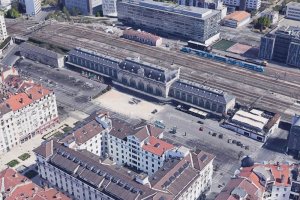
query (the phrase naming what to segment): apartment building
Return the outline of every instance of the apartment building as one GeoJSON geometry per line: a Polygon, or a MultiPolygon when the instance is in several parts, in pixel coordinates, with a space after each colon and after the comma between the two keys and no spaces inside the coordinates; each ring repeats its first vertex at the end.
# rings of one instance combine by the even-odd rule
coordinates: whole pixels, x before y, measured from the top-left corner
{"type": "Polygon", "coordinates": [[[252,158],[246,157],[241,161],[244,165],[233,178],[229,181],[225,187],[217,197],[216,200],[242,199],[250,199],[273,200],[289,200],[291,192],[291,178],[290,180],[292,166],[288,164],[278,163],[267,163],[265,164],[249,162],[252,158]],[[249,165],[245,164],[245,159],[246,161],[249,165]]]}
{"type": "Polygon", "coordinates": [[[43,188],[33,182],[26,177],[16,171],[15,169],[11,168],[6,168],[6,169],[0,172],[0,187],[1,191],[0,195],[0,199],[31,199],[48,200],[52,199],[63,200],[70,200],[70,198],[53,188],[43,188]]]}
{"type": "Polygon", "coordinates": [[[34,150],[36,155],[39,173],[44,183],[50,186],[54,186],[65,192],[74,199],[89,199],[94,200],[99,199],[108,200],[117,199],[136,200],[147,199],[151,200],[160,199],[169,199],[192,200],[197,198],[204,192],[210,189],[213,170],[213,164],[214,156],[202,151],[188,152],[188,155],[180,158],[173,157],[165,161],[163,167],[150,176],[142,172],[137,172],[124,166],[114,165],[100,159],[96,156],[83,151],[79,151],[69,148],[62,144],[52,140],[46,142],[34,150]]]}
{"type": "Polygon", "coordinates": [[[262,37],[260,45],[259,57],[265,59],[272,60],[280,63],[284,63],[288,65],[300,68],[300,27],[289,26],[287,27],[281,27],[262,37]]]}
{"type": "Polygon", "coordinates": [[[0,42],[3,42],[8,36],[8,35],[5,22],[4,16],[4,12],[1,11],[0,14],[0,42]]]}
{"type": "Polygon", "coordinates": [[[117,3],[118,16],[118,20],[125,24],[137,27],[154,32],[156,34],[163,34],[167,35],[171,34],[183,38],[197,41],[202,43],[209,44],[218,39],[219,35],[221,15],[220,11],[207,9],[203,8],[178,5],[147,0],[143,1],[136,1],[124,0],[117,3]]]}
{"type": "Polygon", "coordinates": [[[30,16],[34,16],[38,14],[41,10],[41,0],[19,0],[19,4],[20,2],[21,6],[23,6],[26,11],[26,14],[30,16]]]}
{"type": "Polygon", "coordinates": [[[103,14],[104,16],[113,17],[117,17],[117,0],[102,0],[102,6],[103,14]]]}
{"type": "Polygon", "coordinates": [[[225,5],[237,8],[240,10],[258,10],[261,6],[261,0],[224,0],[224,2],[223,2],[225,5]]]}
{"type": "Polygon", "coordinates": [[[151,175],[163,166],[164,162],[168,157],[173,155],[176,156],[182,154],[187,154],[187,151],[180,151],[181,149],[176,148],[172,145],[160,139],[163,137],[163,130],[152,125],[148,124],[147,125],[135,126],[117,118],[111,118],[106,114],[102,113],[87,120],[88,122],[81,125],[65,138],[62,141],[67,147],[77,149],[84,149],[101,157],[110,158],[118,165],[126,165],[151,175]]]}
{"type": "Polygon", "coordinates": [[[263,17],[267,17],[271,22],[271,24],[276,24],[278,22],[279,18],[279,12],[277,11],[265,11],[267,12],[263,12],[262,15],[263,17]]]}
{"type": "Polygon", "coordinates": [[[286,18],[297,20],[300,20],[300,3],[296,2],[289,2],[286,6],[286,18]]]}
{"type": "Polygon", "coordinates": [[[64,6],[68,9],[70,13],[75,14],[75,13],[83,15],[92,15],[99,11],[100,11],[102,4],[102,0],[64,0],[64,6]]]}
{"type": "Polygon", "coordinates": [[[223,19],[226,15],[227,11],[227,7],[223,5],[223,1],[219,0],[178,0],[178,4],[180,5],[189,6],[197,7],[210,9],[217,10],[221,12],[221,19],[223,19]]]}
{"type": "Polygon", "coordinates": [[[14,68],[4,69],[2,73],[1,90],[2,99],[0,105],[0,152],[5,152],[18,145],[28,140],[37,134],[41,133],[46,129],[58,121],[58,116],[56,102],[56,98],[54,92],[47,89],[40,85],[36,84],[31,81],[24,81],[17,75],[11,75],[13,74],[18,74],[14,68]]]}

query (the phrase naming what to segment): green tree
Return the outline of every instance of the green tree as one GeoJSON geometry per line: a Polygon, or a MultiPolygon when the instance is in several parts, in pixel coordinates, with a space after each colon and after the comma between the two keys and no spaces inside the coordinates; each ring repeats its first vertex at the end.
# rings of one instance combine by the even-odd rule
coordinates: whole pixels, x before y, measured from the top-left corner
{"type": "Polygon", "coordinates": [[[272,26],[271,25],[271,20],[269,18],[265,17],[260,17],[257,21],[257,23],[255,25],[256,28],[260,29],[261,32],[264,28],[272,26]]]}
{"type": "Polygon", "coordinates": [[[11,9],[7,11],[6,16],[8,18],[16,18],[20,17],[20,13],[14,8],[11,8],[11,9]]]}
{"type": "Polygon", "coordinates": [[[66,7],[63,7],[63,12],[68,20],[70,20],[70,14],[66,7]]]}
{"type": "Polygon", "coordinates": [[[95,16],[98,17],[100,17],[100,12],[97,12],[95,16]]]}

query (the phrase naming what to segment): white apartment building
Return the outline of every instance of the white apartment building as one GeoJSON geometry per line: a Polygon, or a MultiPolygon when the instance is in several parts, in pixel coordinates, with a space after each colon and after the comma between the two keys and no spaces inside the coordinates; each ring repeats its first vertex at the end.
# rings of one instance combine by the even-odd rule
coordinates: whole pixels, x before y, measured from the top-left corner
{"type": "Polygon", "coordinates": [[[165,160],[171,156],[186,155],[188,152],[181,152],[171,144],[159,139],[163,137],[163,130],[150,125],[145,125],[138,127],[136,127],[124,121],[117,118],[109,118],[107,114],[100,114],[87,123],[81,126],[61,141],[67,146],[74,149],[84,149],[99,156],[111,158],[118,165],[127,165],[151,175],[163,166],[165,160]]]}
{"type": "Polygon", "coordinates": [[[261,6],[261,0],[224,0],[224,2],[223,3],[228,6],[237,7],[241,10],[258,10],[261,6]]]}
{"type": "Polygon", "coordinates": [[[272,24],[276,24],[278,22],[279,18],[279,12],[277,11],[267,11],[263,13],[262,14],[263,17],[267,17],[269,20],[270,18],[270,20],[272,24]]]}
{"type": "Polygon", "coordinates": [[[1,10],[0,15],[0,42],[3,42],[8,36],[6,26],[4,16],[4,14],[1,10]]]}
{"type": "Polygon", "coordinates": [[[56,187],[65,192],[73,199],[87,199],[94,200],[99,199],[103,200],[122,199],[131,200],[135,199],[139,200],[146,199],[150,200],[159,199],[168,199],[193,200],[198,198],[200,194],[210,187],[213,169],[212,164],[214,156],[201,151],[192,152],[180,159],[174,158],[165,162],[162,169],[158,170],[153,176],[148,176],[143,173],[137,173],[121,166],[108,164],[101,161],[98,156],[89,155],[81,151],[77,151],[52,140],[43,144],[34,150],[36,155],[39,172],[42,179],[42,184],[56,187]]]}
{"type": "Polygon", "coordinates": [[[0,0],[0,8],[6,11],[10,9],[11,9],[11,0],[0,0]]]}
{"type": "Polygon", "coordinates": [[[75,130],[73,131],[59,142],[64,142],[64,145],[70,148],[77,150],[82,150],[84,149],[90,152],[99,156],[105,157],[109,156],[107,155],[108,149],[107,151],[108,142],[107,144],[108,133],[111,129],[111,121],[107,116],[107,114],[99,114],[99,115],[87,122],[87,123],[79,125],[79,127],[75,127],[75,130]]]}
{"type": "Polygon", "coordinates": [[[300,20],[300,3],[294,2],[289,2],[286,6],[286,18],[297,20],[300,20]]]}
{"type": "Polygon", "coordinates": [[[103,14],[104,16],[113,17],[117,17],[117,0],[102,0],[102,6],[103,14]]]}
{"type": "MultiPolygon", "coordinates": [[[[8,91],[1,92],[6,96],[1,100],[3,101],[0,105],[0,152],[5,152],[18,145],[28,140],[37,134],[41,132],[58,121],[58,117],[55,94],[51,91],[41,86],[31,82],[27,82],[23,81],[16,84],[21,83],[16,93],[11,93],[8,91]]],[[[1,81],[1,86],[6,85],[0,89],[3,90],[9,90],[8,87],[14,87],[14,85],[19,80],[19,76],[12,75],[8,75],[4,82],[1,81]]],[[[2,72],[2,78],[4,75],[2,72]]]]}
{"type": "Polygon", "coordinates": [[[24,6],[26,10],[26,14],[30,16],[34,16],[38,14],[41,10],[41,0],[19,0],[20,3],[24,6]]]}

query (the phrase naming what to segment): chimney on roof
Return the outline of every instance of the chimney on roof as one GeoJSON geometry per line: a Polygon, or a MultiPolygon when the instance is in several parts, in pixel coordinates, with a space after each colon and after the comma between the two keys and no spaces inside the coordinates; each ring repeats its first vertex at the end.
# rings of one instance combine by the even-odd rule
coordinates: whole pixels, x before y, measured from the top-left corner
{"type": "Polygon", "coordinates": [[[19,102],[22,104],[23,102],[23,98],[20,98],[19,102]]]}
{"type": "Polygon", "coordinates": [[[62,198],[61,197],[60,193],[56,193],[58,194],[55,194],[53,198],[56,199],[62,198]]]}
{"type": "Polygon", "coordinates": [[[29,98],[32,99],[32,94],[29,94],[29,98]]]}
{"type": "Polygon", "coordinates": [[[281,178],[281,183],[284,183],[285,179],[285,177],[282,173],[281,178]]]}
{"type": "Polygon", "coordinates": [[[18,176],[17,172],[13,174],[13,177],[16,178],[18,176]]]}

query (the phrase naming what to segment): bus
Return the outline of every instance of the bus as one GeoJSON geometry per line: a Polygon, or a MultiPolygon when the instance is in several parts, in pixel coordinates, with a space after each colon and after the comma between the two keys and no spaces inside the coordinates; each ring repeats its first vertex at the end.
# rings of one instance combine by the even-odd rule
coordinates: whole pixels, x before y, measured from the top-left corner
{"type": "Polygon", "coordinates": [[[189,108],[188,111],[188,113],[197,117],[204,119],[206,119],[208,115],[208,113],[194,108],[189,108]]]}
{"type": "Polygon", "coordinates": [[[193,41],[189,40],[191,41],[188,41],[188,47],[193,48],[191,49],[201,50],[207,52],[211,52],[212,48],[211,50],[211,47],[202,43],[197,42],[193,41]]]}

